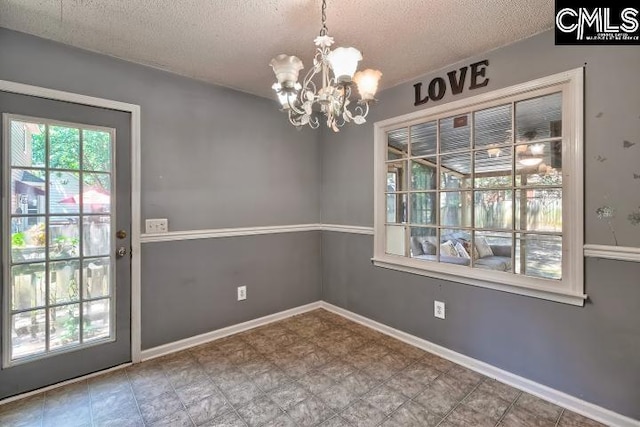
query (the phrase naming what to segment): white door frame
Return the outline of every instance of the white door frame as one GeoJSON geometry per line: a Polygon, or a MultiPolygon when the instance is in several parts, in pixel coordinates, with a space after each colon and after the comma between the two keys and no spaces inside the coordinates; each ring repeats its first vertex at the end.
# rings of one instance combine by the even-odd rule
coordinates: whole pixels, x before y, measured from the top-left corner
{"type": "Polygon", "coordinates": [[[0,91],[8,92],[73,103],[128,112],[131,114],[131,234],[131,249],[132,253],[131,266],[131,355],[133,364],[141,361],[141,268],[140,239],[141,233],[140,226],[141,222],[140,213],[140,174],[141,170],[140,155],[140,106],[138,105],[62,91],[8,81],[0,80],[0,91]]]}

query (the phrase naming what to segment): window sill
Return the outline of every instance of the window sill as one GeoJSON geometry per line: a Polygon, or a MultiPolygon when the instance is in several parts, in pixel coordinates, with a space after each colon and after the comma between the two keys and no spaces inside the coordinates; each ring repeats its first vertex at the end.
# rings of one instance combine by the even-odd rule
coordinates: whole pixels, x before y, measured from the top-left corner
{"type": "Polygon", "coordinates": [[[424,269],[424,261],[416,261],[408,258],[391,256],[373,257],[372,261],[375,266],[394,270],[456,282],[490,289],[552,301],[577,306],[584,306],[587,294],[576,294],[555,289],[537,287],[527,284],[514,284],[504,283],[504,279],[524,279],[519,277],[510,277],[505,273],[486,271],[456,266],[433,263],[429,265],[432,269],[424,269]],[[463,271],[467,268],[468,272],[463,271]],[[499,277],[503,275],[508,277],[499,277]]]}

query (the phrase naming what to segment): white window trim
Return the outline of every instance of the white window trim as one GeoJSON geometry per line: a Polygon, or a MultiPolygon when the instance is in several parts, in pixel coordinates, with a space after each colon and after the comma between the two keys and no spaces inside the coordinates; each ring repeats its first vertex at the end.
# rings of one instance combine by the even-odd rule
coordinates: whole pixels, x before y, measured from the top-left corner
{"type": "Polygon", "coordinates": [[[374,255],[372,260],[375,266],[426,276],[574,305],[583,306],[587,297],[584,293],[584,257],[583,253],[584,231],[584,195],[583,140],[583,67],[472,97],[374,123],[374,255]],[[408,257],[385,254],[385,205],[387,131],[424,122],[428,117],[448,113],[454,114],[465,112],[481,104],[486,108],[503,103],[505,98],[542,90],[549,88],[563,91],[562,111],[563,129],[563,253],[562,280],[554,281],[437,262],[428,263],[408,257]]]}

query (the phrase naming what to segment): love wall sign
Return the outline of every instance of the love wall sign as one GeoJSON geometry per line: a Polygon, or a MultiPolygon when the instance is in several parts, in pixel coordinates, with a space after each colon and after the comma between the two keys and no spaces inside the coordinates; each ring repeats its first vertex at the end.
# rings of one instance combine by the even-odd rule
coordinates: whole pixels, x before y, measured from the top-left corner
{"type": "Polygon", "coordinates": [[[415,98],[414,106],[424,105],[430,100],[437,101],[443,98],[447,91],[448,86],[454,96],[463,92],[467,79],[467,75],[470,74],[468,90],[472,90],[487,86],[489,79],[486,75],[489,64],[489,60],[483,60],[447,73],[448,81],[441,77],[437,77],[431,80],[428,85],[427,93],[423,98],[422,91],[422,82],[414,84],[415,98]]]}

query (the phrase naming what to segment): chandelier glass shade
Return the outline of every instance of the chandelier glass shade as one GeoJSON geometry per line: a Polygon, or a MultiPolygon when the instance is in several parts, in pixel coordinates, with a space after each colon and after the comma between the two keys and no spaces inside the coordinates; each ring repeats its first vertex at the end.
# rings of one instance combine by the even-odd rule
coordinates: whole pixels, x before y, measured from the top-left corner
{"type": "Polygon", "coordinates": [[[326,121],[326,125],[336,132],[346,123],[352,122],[358,124],[365,123],[369,110],[369,103],[374,102],[379,80],[382,75],[381,71],[368,69],[356,73],[358,62],[363,59],[361,52],[353,47],[340,47],[330,50],[335,40],[327,34],[326,19],[326,0],[322,0],[322,25],[319,36],[314,39],[316,50],[312,66],[302,80],[298,83],[299,73],[304,67],[302,61],[297,57],[284,54],[276,55],[269,64],[273,69],[277,81],[272,87],[276,93],[283,111],[287,113],[290,123],[297,127],[308,126],[315,129],[319,127],[321,120],[326,121]],[[352,100],[356,86],[359,96],[358,100],[352,100]]]}
{"type": "Polygon", "coordinates": [[[521,165],[525,166],[530,167],[539,165],[543,160],[542,156],[532,154],[529,152],[527,152],[520,155],[518,160],[521,165]]]}

